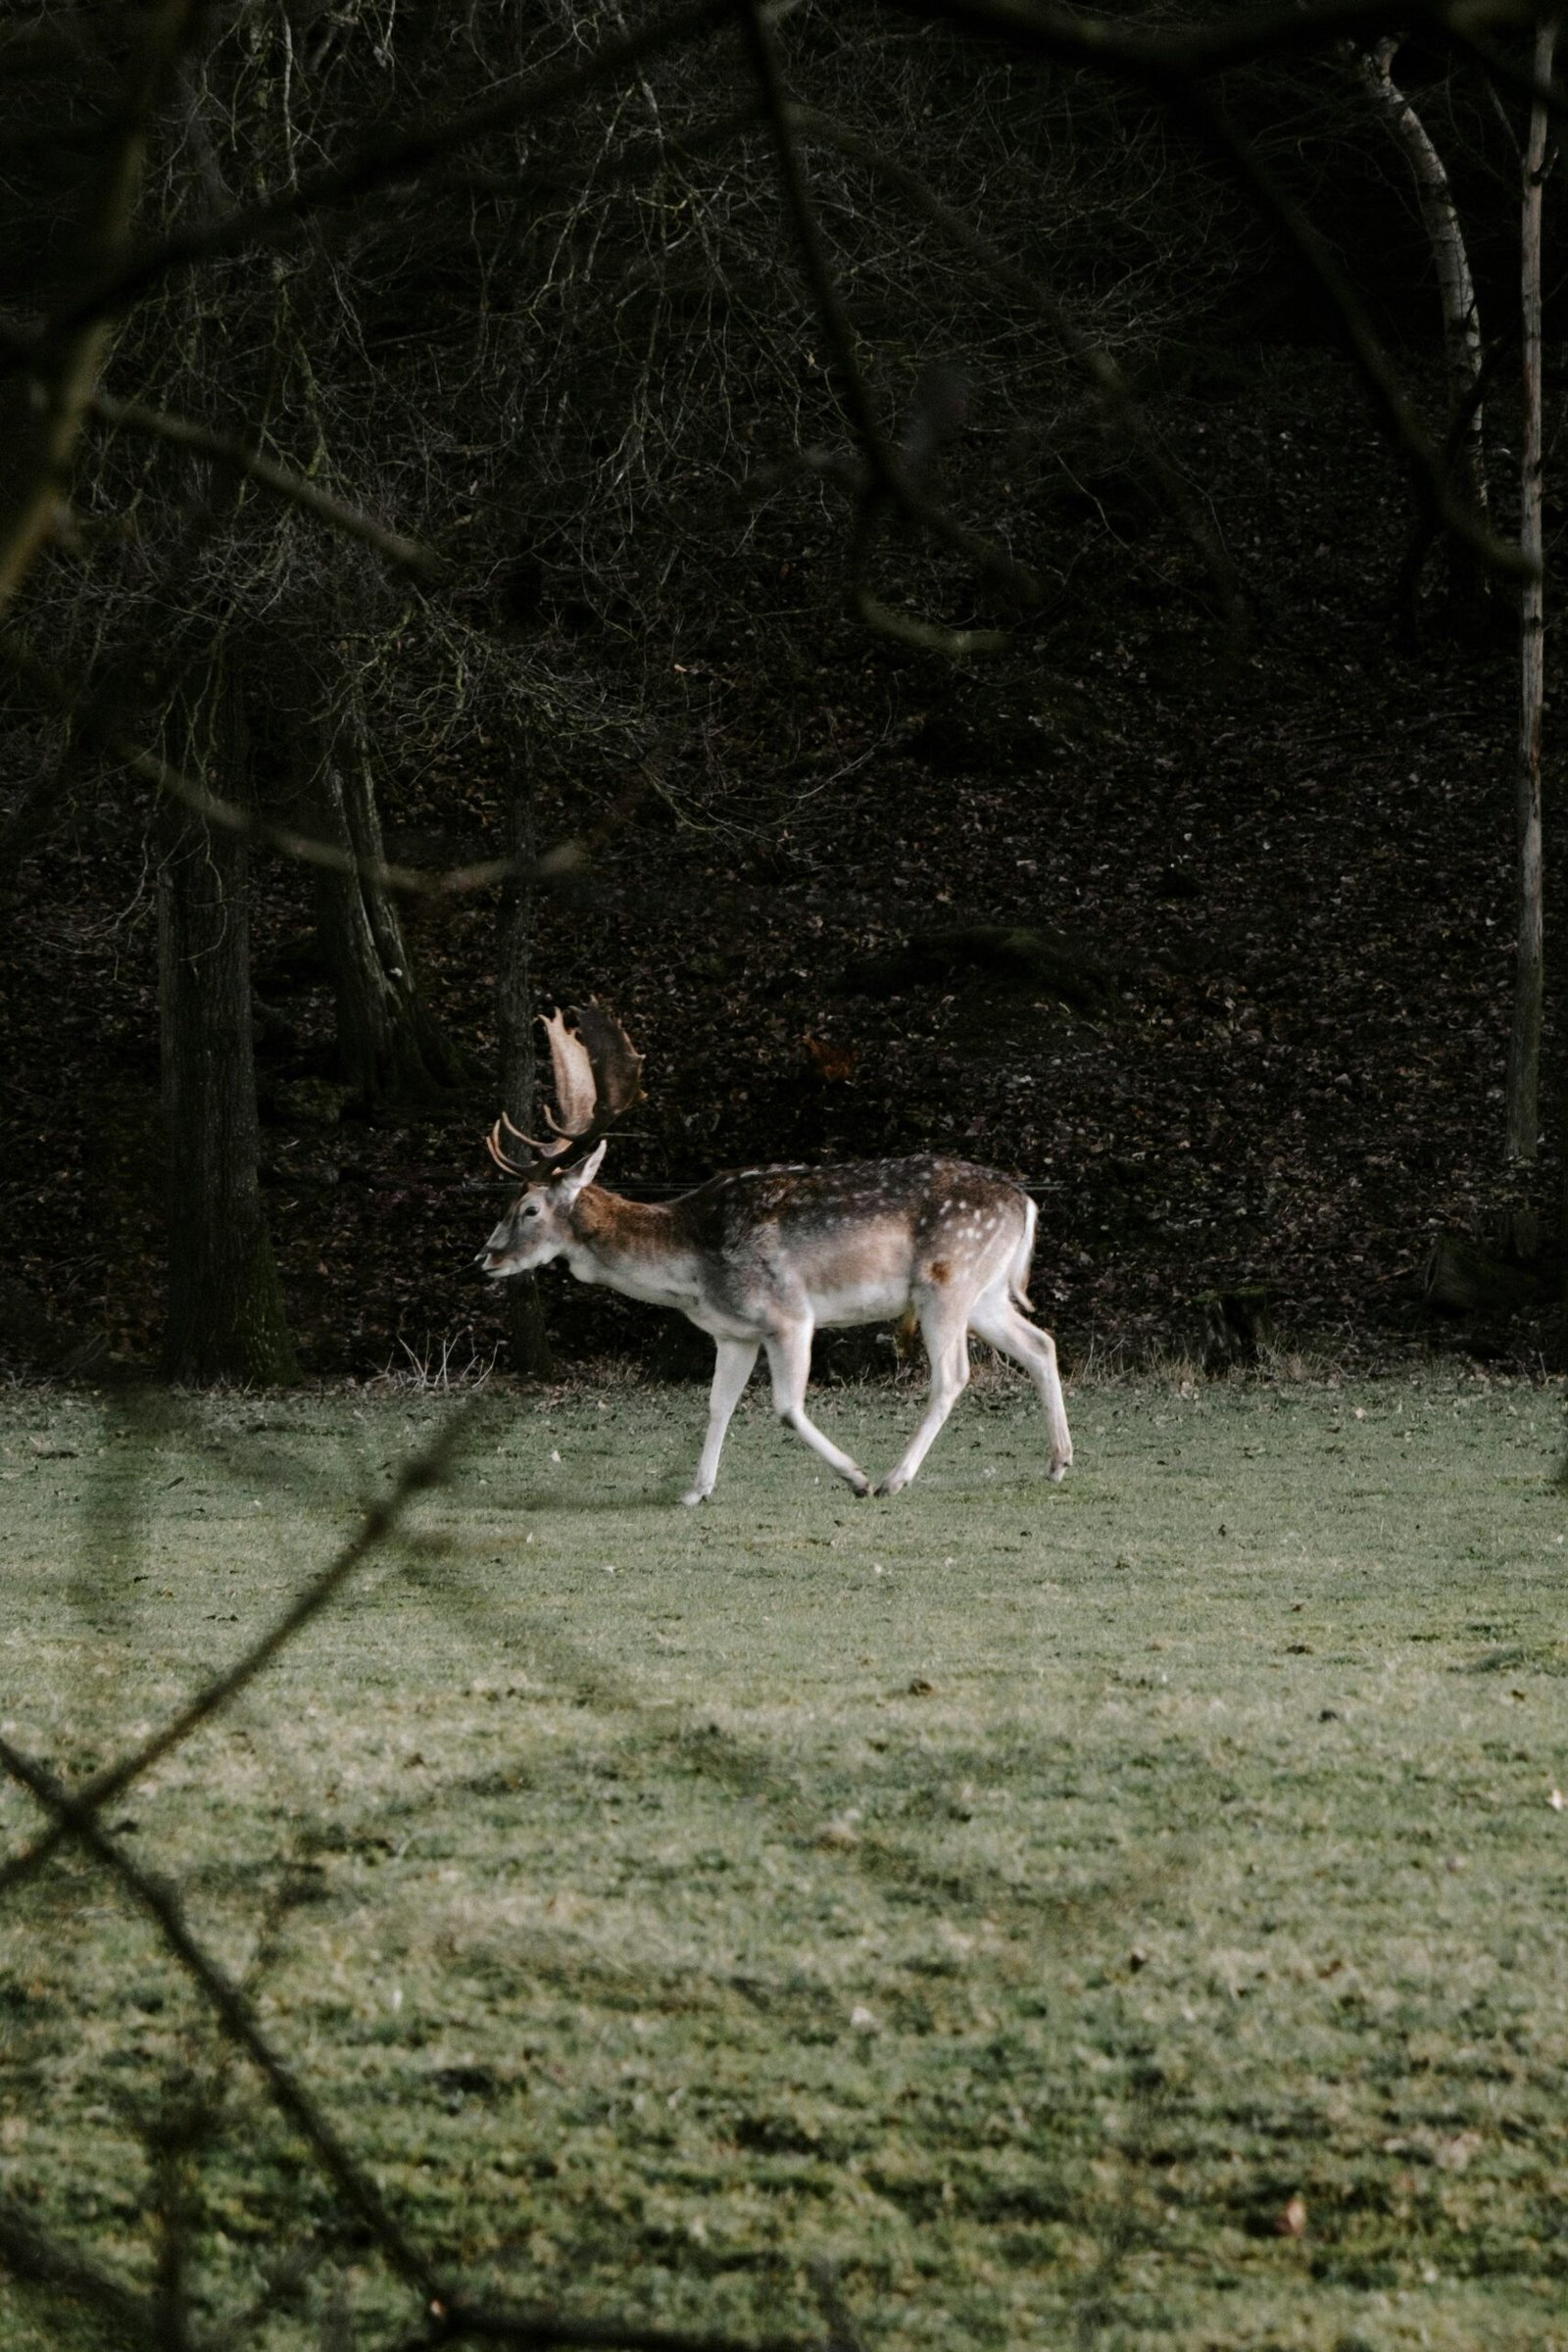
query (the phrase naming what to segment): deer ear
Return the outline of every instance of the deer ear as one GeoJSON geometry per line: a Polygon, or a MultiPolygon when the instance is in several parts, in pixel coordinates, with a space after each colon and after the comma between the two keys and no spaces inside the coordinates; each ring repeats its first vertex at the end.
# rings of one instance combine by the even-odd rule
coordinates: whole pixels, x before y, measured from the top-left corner
{"type": "Polygon", "coordinates": [[[595,1178],[605,1155],[608,1145],[608,1139],[602,1141],[590,1155],[578,1165],[563,1173],[558,1181],[558,1190],[568,1205],[575,1200],[578,1196],[595,1178]]]}

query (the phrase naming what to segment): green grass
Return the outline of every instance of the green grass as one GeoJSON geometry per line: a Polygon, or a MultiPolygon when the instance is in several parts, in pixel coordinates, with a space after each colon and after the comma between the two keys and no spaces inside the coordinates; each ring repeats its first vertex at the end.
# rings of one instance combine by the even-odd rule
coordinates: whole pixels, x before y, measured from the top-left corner
{"type": "MultiPolygon", "coordinates": [[[[109,1809],[127,1853],[179,1884],[193,1927],[253,1992],[262,2020],[412,2230],[476,2292],[714,2329],[822,2331],[808,2266],[830,2258],[868,2347],[1568,2347],[1568,1684],[1561,1392],[1448,1378],[1349,1388],[1091,1388],[1070,1398],[1079,1467],[1050,1488],[1039,1418],[1023,1386],[976,1384],[906,1495],[858,1505],[754,1402],[738,1417],[713,1504],[671,1509],[701,1440],[701,1393],[635,1390],[488,1405],[458,1475],[235,1710],[109,1809]]],[[[0,2188],[105,2267],[145,2287],[158,2256],[156,2175],[179,2184],[211,2340],[283,2346],[405,2341],[417,2317],[146,1927],[94,1866],[67,1857],[0,1912],[0,2188]],[[227,2317],[293,2252],[301,2275],[247,2337],[227,2317]],[[156,2152],[181,2103],[197,2120],[174,2156],[156,2152]]],[[[354,1505],[440,1415],[418,1397],[208,1402],[193,1426],[108,1400],[19,1395],[0,1410],[0,1712],[11,1740],[74,1776],[111,1756],[271,1618],[354,1524],[354,1505]]],[[[819,1417],[879,1471],[912,1423],[913,1395],[826,1390],[819,1417]]],[[[0,2285],[0,2342],[13,2352],[98,2341],[82,2314],[35,2286],[0,2285]]],[[[9,1791],[0,1824],[9,1850],[36,1826],[30,1798],[9,1791]]]]}

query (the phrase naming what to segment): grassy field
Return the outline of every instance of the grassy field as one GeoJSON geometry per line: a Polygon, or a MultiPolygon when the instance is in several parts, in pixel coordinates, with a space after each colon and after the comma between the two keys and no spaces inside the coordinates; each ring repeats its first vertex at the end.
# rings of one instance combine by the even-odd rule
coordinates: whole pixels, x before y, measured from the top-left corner
{"type": "MultiPolygon", "coordinates": [[[[701,1393],[627,1389],[483,1404],[454,1477],[233,1710],[108,1808],[123,1850],[180,1887],[192,1929],[249,1988],[261,2020],[413,2234],[472,2291],[710,2330],[822,2333],[809,2266],[831,2261],[866,2347],[1568,2348],[1568,1528],[1561,1392],[1446,1375],[1354,1387],[1089,1387],[1070,1398],[1079,1467],[1050,1488],[1039,1417],[1022,1384],[977,1384],[907,1494],[858,1505],[754,1402],[737,1418],[716,1499],[699,1515],[670,1507],[696,1456],[701,1393]]],[[[0,1908],[0,2185],[6,2204],[141,2290],[187,2260],[202,2341],[310,2347],[414,2341],[418,2313],[148,1927],[97,1865],[71,1853],[0,1908]]],[[[110,1758],[278,1613],[445,1408],[432,1398],[370,1395],[205,1402],[180,1421],[112,1398],[15,1394],[0,1408],[0,1712],[7,1738],[73,1777],[110,1758]]],[[[104,2341],[76,2305],[38,2285],[0,2284],[0,2343],[17,2352],[104,2341]]],[[[819,1418],[880,1471],[912,1422],[911,1394],[821,1391],[819,1418]]],[[[11,1852],[38,1826],[31,1798],[8,1789],[0,1830],[11,1852]]]]}

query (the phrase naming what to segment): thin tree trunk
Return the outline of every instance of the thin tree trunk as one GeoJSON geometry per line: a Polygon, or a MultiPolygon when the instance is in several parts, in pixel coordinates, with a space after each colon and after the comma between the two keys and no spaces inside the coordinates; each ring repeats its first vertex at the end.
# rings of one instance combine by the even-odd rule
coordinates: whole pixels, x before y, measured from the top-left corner
{"type": "MultiPolygon", "coordinates": [[[[224,1380],[280,1385],[297,1379],[298,1369],[261,1197],[249,966],[246,843],[166,801],[160,816],[159,933],[162,1067],[167,1129],[170,1265],[164,1361],[169,1377],[199,1386],[224,1380]]],[[[229,799],[245,796],[245,727],[238,692],[220,654],[179,701],[175,759],[229,799]]]]}
{"type": "Polygon", "coordinates": [[[357,691],[350,692],[333,736],[310,763],[317,771],[315,794],[325,834],[366,861],[358,873],[318,872],[317,889],[318,931],[334,989],[338,1048],[343,1078],[366,1102],[437,1096],[473,1075],[465,1055],[443,1030],[419,993],[398,909],[368,867],[385,858],[363,704],[357,691]]]}
{"type": "MultiPolygon", "coordinates": [[[[1521,308],[1524,421],[1521,477],[1521,551],[1536,568],[1522,590],[1520,664],[1521,690],[1516,787],[1518,859],[1518,924],[1514,1016],[1506,1080],[1506,1152],[1511,1163],[1534,1164],[1538,1153],[1540,1069],[1544,981],[1541,765],[1544,689],[1543,475],[1542,291],[1543,198],[1548,128],[1546,110],[1540,101],[1533,103],[1524,156],[1521,235],[1521,308]]],[[[1548,22],[1538,27],[1533,72],[1539,84],[1550,79],[1557,25],[1548,22]]]]}
{"type": "MultiPolygon", "coordinates": [[[[526,748],[518,747],[507,801],[507,851],[519,867],[503,888],[499,917],[497,966],[497,1014],[502,1107],[510,1118],[527,1132],[535,1133],[537,1075],[536,1033],[532,976],[535,896],[529,876],[534,851],[533,797],[526,748]]],[[[510,1335],[514,1370],[526,1377],[547,1377],[553,1364],[536,1277],[522,1274],[507,1282],[510,1335]]]]}
{"type": "MultiPolygon", "coordinates": [[[[1357,53],[1357,67],[1365,89],[1409,166],[1438,280],[1450,411],[1459,427],[1454,451],[1464,490],[1480,516],[1489,510],[1483,405],[1479,396],[1483,352],[1479,312],[1464,235],[1446,167],[1408,97],[1392,79],[1392,66],[1400,43],[1388,37],[1372,51],[1357,53]]],[[[1457,611],[1469,621],[1476,619],[1490,593],[1489,573],[1474,549],[1449,537],[1450,591],[1457,611]]]]}

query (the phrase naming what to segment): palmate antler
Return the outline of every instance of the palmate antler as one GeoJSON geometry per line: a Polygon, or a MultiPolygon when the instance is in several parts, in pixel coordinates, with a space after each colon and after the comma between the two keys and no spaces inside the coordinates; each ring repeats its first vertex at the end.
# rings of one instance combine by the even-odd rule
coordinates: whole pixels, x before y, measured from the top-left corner
{"type": "Polygon", "coordinates": [[[592,998],[585,1007],[571,1007],[541,1019],[550,1043],[557,1109],[545,1111],[555,1135],[543,1140],[528,1137],[504,1112],[487,1137],[489,1154],[504,1173],[528,1179],[546,1171],[562,1171],[585,1158],[620,1117],[642,1100],[642,1060],[619,1022],[592,998]],[[528,1148],[532,1158],[517,1162],[503,1150],[502,1129],[528,1148]]]}

